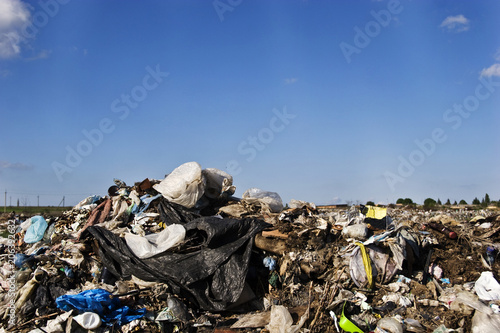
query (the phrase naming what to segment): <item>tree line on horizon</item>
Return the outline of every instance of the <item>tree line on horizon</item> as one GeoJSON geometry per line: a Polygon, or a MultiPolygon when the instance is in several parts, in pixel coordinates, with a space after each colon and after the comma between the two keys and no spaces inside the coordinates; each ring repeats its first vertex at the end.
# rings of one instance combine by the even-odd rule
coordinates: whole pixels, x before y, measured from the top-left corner
{"type": "MultiPolygon", "coordinates": [[[[500,200],[495,201],[491,201],[489,195],[486,193],[484,197],[480,201],[476,196],[473,200],[471,204],[476,206],[483,207],[487,207],[491,205],[496,205],[494,206],[500,207],[500,200]]],[[[443,206],[443,204],[438,197],[437,201],[432,198],[426,198],[423,203],[424,207],[443,206]]],[[[396,200],[396,204],[411,205],[418,205],[412,199],[408,198],[400,198],[396,200]]],[[[468,203],[463,199],[458,202],[455,200],[452,204],[449,198],[444,204],[445,206],[458,205],[468,205],[468,203]]]]}

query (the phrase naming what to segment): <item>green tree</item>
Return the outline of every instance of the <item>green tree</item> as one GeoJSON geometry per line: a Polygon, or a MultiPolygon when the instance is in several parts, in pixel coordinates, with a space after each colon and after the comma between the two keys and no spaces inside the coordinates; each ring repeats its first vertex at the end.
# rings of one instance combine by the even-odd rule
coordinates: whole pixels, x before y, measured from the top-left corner
{"type": "Polygon", "coordinates": [[[447,199],[447,202],[446,200],[445,205],[451,205],[450,200],[451,199],[447,199]]]}
{"type": "Polygon", "coordinates": [[[479,205],[480,203],[480,202],[476,196],[472,202],[473,205],[479,205]]]}
{"type": "Polygon", "coordinates": [[[365,204],[368,205],[375,206],[375,203],[373,201],[369,201],[365,204]]]}
{"type": "Polygon", "coordinates": [[[432,207],[436,205],[436,201],[435,200],[431,198],[428,198],[424,200],[424,207],[432,207]]]}
{"type": "Polygon", "coordinates": [[[438,197],[437,204],[438,205],[440,205],[441,207],[442,203],[438,197]]]}
{"type": "Polygon", "coordinates": [[[458,205],[456,199],[453,204],[454,205],[458,205]]]}
{"type": "Polygon", "coordinates": [[[486,205],[489,205],[491,202],[489,195],[486,193],[484,199],[486,205]]]}
{"type": "Polygon", "coordinates": [[[399,198],[396,202],[397,204],[410,205],[414,204],[412,200],[413,199],[408,198],[402,199],[404,198],[399,198]]]}
{"type": "Polygon", "coordinates": [[[460,200],[459,204],[462,205],[467,205],[467,202],[466,201],[462,199],[463,200],[460,200]]]}

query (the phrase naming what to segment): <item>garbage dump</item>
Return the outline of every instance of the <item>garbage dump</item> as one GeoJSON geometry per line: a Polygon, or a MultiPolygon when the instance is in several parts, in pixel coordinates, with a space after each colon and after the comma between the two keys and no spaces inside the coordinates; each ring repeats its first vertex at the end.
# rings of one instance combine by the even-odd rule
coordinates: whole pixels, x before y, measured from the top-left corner
{"type": "Polygon", "coordinates": [[[500,249],[500,216],[496,210],[455,209],[425,210],[413,207],[359,205],[335,207],[320,206],[301,200],[291,200],[286,209],[279,194],[268,189],[250,188],[237,199],[232,176],[215,168],[202,169],[197,162],[188,162],[173,170],[162,180],[145,179],[130,186],[117,178],[103,187],[103,196],[97,194],[84,199],[70,210],[57,217],[36,215],[25,218],[5,215],[0,222],[9,235],[0,239],[0,332],[189,332],[435,332],[500,332],[500,294],[498,254],[500,249]]]}

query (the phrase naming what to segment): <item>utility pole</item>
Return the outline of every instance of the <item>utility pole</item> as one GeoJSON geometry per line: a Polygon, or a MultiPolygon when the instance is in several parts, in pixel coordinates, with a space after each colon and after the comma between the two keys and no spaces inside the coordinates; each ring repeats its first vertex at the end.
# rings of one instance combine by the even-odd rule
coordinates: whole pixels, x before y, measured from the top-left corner
{"type": "Polygon", "coordinates": [[[6,211],[6,202],[7,194],[7,190],[5,190],[4,205],[4,214],[6,211]]]}
{"type": "Polygon", "coordinates": [[[39,208],[39,195],[37,195],[37,205],[39,208]]]}

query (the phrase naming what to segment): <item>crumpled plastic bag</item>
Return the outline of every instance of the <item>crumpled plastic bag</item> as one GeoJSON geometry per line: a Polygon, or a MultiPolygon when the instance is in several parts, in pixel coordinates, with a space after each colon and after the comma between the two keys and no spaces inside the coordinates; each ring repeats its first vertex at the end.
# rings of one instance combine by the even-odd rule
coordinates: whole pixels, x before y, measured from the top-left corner
{"type": "Polygon", "coordinates": [[[316,210],[316,205],[313,203],[300,200],[292,199],[291,199],[288,205],[290,209],[291,208],[296,208],[301,209],[305,207],[314,210],[316,210]]]}
{"type": "Polygon", "coordinates": [[[476,311],[472,319],[471,330],[472,333],[496,333],[500,332],[500,314],[493,314],[489,315],[480,311],[476,311]]]}
{"type": "Polygon", "coordinates": [[[387,214],[387,208],[385,207],[381,207],[368,205],[364,207],[366,207],[367,211],[365,215],[368,218],[379,219],[383,219],[387,214]]]}
{"type": "MultiPolygon", "coordinates": [[[[366,250],[370,256],[372,275],[375,282],[377,279],[382,283],[386,283],[391,280],[397,271],[393,258],[392,258],[380,248],[374,245],[367,245],[366,250]]],[[[356,285],[361,288],[366,286],[368,283],[368,277],[364,265],[360,248],[357,245],[352,252],[349,267],[350,271],[350,275],[356,285]]]]}
{"type": "Polygon", "coordinates": [[[43,237],[48,225],[45,219],[41,216],[33,216],[31,219],[31,224],[28,228],[24,237],[24,242],[29,244],[30,243],[35,243],[41,240],[42,240],[43,237]]]}
{"type": "Polygon", "coordinates": [[[145,258],[149,258],[157,254],[161,253],[182,242],[185,238],[186,230],[181,224],[173,224],[168,226],[160,232],[155,234],[150,234],[143,237],[130,233],[125,234],[125,239],[129,247],[134,253],[138,257],[142,259],[145,258]]]}
{"type": "Polygon", "coordinates": [[[402,333],[404,332],[402,324],[396,319],[392,317],[384,317],[377,322],[377,328],[383,330],[384,332],[387,331],[393,333],[402,333]]]}
{"type": "Polygon", "coordinates": [[[115,322],[119,325],[122,325],[136,319],[142,318],[146,312],[146,308],[135,310],[130,309],[128,306],[122,306],[119,298],[111,298],[111,293],[102,289],[92,289],[80,293],[76,295],[64,295],[57,298],[56,301],[57,307],[65,311],[76,310],[79,314],[87,312],[92,312],[98,314],[104,324],[111,327],[115,322]]]}
{"type": "Polygon", "coordinates": [[[450,305],[452,307],[459,308],[458,304],[465,304],[466,306],[486,314],[493,314],[493,310],[478,299],[477,295],[467,291],[462,291],[457,293],[456,298],[450,305]]]}
{"type": "Polygon", "coordinates": [[[195,206],[196,202],[203,196],[206,183],[205,176],[203,178],[201,166],[196,162],[187,162],[174,169],[167,177],[158,184],[154,185],[153,188],[159,192],[168,200],[181,205],[187,208],[191,208],[195,206]]]}
{"type": "Polygon", "coordinates": [[[361,223],[359,224],[355,224],[346,226],[342,229],[342,233],[343,237],[347,239],[352,238],[359,240],[365,240],[368,238],[368,234],[369,232],[365,224],[361,223]]]}
{"type": "Polygon", "coordinates": [[[274,192],[265,191],[257,188],[250,188],[243,193],[242,198],[243,200],[250,199],[255,199],[268,205],[271,213],[278,213],[282,211],[283,207],[283,203],[281,198],[278,193],[274,192]]]}
{"type": "Polygon", "coordinates": [[[474,288],[476,293],[482,301],[487,301],[500,300],[500,285],[494,277],[492,271],[484,271],[476,282],[474,288]]]}
{"type": "Polygon", "coordinates": [[[193,238],[199,246],[186,245],[178,251],[167,251],[150,258],[140,259],[136,258],[124,239],[106,229],[97,226],[89,227],[85,236],[90,235],[97,240],[99,247],[99,256],[102,263],[115,277],[125,279],[133,275],[145,281],[156,281],[169,284],[175,294],[183,293],[191,302],[196,302],[200,309],[214,311],[223,311],[242,297],[255,235],[271,225],[259,219],[221,219],[217,217],[203,217],[191,221],[183,225],[186,229],[186,234],[193,238]]]}
{"type": "Polygon", "coordinates": [[[269,323],[265,328],[271,333],[293,333],[298,332],[304,323],[308,316],[307,312],[302,316],[300,320],[296,325],[292,325],[293,321],[292,317],[286,307],[281,305],[273,305],[271,309],[271,319],[269,323]]]}
{"type": "Polygon", "coordinates": [[[225,172],[221,170],[214,168],[207,168],[202,171],[202,173],[206,180],[205,196],[211,199],[217,199],[222,193],[226,192],[230,195],[234,194],[236,188],[233,185],[233,177],[225,172]]]}
{"type": "Polygon", "coordinates": [[[82,207],[90,205],[95,203],[99,201],[102,198],[98,195],[91,195],[93,196],[89,196],[81,201],[76,205],[72,208],[75,209],[81,209],[82,207]]]}
{"type": "Polygon", "coordinates": [[[47,321],[47,325],[39,332],[56,333],[61,333],[65,332],[61,324],[67,321],[67,319],[71,316],[72,312],[70,311],[71,312],[66,312],[60,315],[59,315],[55,318],[47,321]]]}

